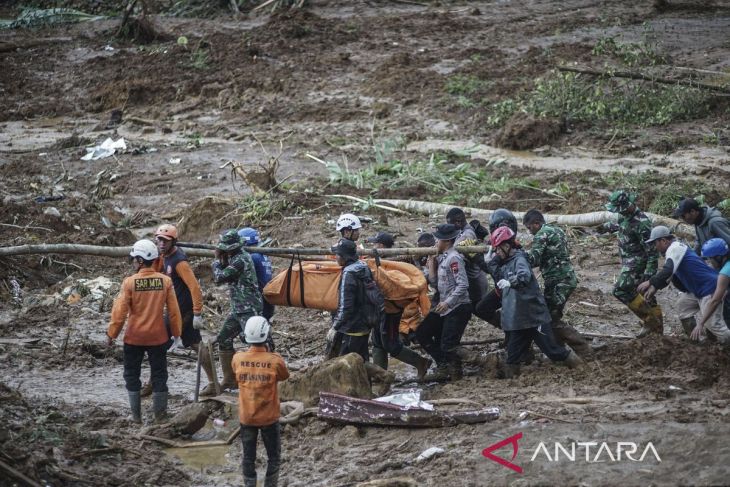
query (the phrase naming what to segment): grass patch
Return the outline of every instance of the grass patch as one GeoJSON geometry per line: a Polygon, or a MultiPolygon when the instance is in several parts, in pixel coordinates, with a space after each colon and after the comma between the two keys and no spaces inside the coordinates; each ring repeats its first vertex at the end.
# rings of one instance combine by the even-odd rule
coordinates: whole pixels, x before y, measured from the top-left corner
{"type": "Polygon", "coordinates": [[[584,122],[599,126],[610,126],[618,128],[658,126],[704,117],[712,108],[712,102],[717,98],[703,90],[682,86],[662,85],[619,79],[587,77],[580,74],[553,71],[537,82],[533,91],[520,100],[508,99],[492,105],[487,121],[490,127],[499,127],[514,113],[519,110],[538,117],[555,117],[571,122],[584,122]]]}
{"type": "Polygon", "coordinates": [[[407,190],[411,188],[423,188],[428,194],[427,199],[443,203],[454,203],[470,205],[476,205],[490,200],[490,195],[503,194],[515,189],[525,189],[547,194],[557,199],[564,199],[565,185],[561,184],[547,189],[542,188],[539,180],[530,178],[508,176],[498,167],[503,160],[488,161],[484,166],[477,166],[470,162],[462,162],[454,163],[437,154],[432,154],[428,159],[412,161],[391,160],[387,162],[376,162],[355,170],[349,168],[346,163],[324,162],[327,169],[330,184],[348,186],[374,193],[384,190],[407,190]]]}

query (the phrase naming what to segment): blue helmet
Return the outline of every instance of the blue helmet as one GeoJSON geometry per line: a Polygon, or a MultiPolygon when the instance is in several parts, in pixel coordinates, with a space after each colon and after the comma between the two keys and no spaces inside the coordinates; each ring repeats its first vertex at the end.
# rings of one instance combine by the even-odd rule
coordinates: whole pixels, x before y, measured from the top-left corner
{"type": "Polygon", "coordinates": [[[702,257],[705,258],[719,257],[728,254],[729,250],[728,244],[724,240],[720,238],[713,238],[706,241],[703,245],[701,251],[702,257]]]}
{"type": "Polygon", "coordinates": [[[239,230],[238,234],[245,246],[259,245],[260,240],[260,236],[258,231],[253,228],[246,227],[239,230]]]}

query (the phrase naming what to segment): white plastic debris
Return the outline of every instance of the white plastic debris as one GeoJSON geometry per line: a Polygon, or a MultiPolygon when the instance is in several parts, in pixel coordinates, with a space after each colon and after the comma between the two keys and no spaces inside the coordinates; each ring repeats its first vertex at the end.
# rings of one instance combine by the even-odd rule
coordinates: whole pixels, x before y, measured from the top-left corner
{"type": "Polygon", "coordinates": [[[424,451],[416,457],[416,462],[419,463],[427,460],[433,457],[440,455],[446,451],[442,448],[436,447],[431,447],[424,451]]]}
{"type": "Polygon", "coordinates": [[[58,218],[62,217],[60,212],[57,208],[53,207],[47,207],[43,212],[44,215],[52,216],[58,218]]]}
{"type": "Polygon", "coordinates": [[[127,146],[123,137],[114,142],[111,138],[106,138],[100,145],[88,148],[86,148],[87,154],[80,159],[86,161],[106,158],[111,156],[116,153],[117,150],[126,150],[127,146]]]}
{"type": "Polygon", "coordinates": [[[88,293],[92,298],[94,300],[99,300],[105,297],[114,284],[108,277],[100,276],[93,279],[76,279],[73,285],[68,286],[62,290],[61,294],[64,296],[68,296],[75,292],[79,292],[82,287],[84,294],[88,293]]]}
{"type": "Polygon", "coordinates": [[[168,161],[169,164],[174,165],[179,165],[181,162],[181,158],[178,157],[178,158],[173,157],[168,160],[168,161]]]}
{"type": "Polygon", "coordinates": [[[405,407],[406,409],[415,408],[424,409],[430,411],[434,409],[434,405],[420,400],[421,390],[414,389],[406,392],[393,394],[374,399],[375,401],[387,403],[405,407]]]}

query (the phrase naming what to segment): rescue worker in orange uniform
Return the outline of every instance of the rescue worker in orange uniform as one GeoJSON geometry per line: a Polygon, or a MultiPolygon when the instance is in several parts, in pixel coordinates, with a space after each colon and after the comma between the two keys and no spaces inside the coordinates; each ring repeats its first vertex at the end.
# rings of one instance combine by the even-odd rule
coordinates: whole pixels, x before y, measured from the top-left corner
{"type": "MultiPolygon", "coordinates": [[[[197,352],[202,338],[199,330],[204,327],[202,316],[203,301],[201,288],[183,250],[177,246],[178,232],[175,226],[168,224],[162,224],[155,233],[155,238],[160,256],[155,262],[153,268],[171,278],[183,322],[181,338],[183,348],[191,348],[197,352]]],[[[208,353],[202,353],[201,358],[201,365],[208,378],[209,384],[213,383],[212,365],[208,353]]],[[[151,384],[149,382],[142,389],[141,394],[144,398],[152,393],[151,384]]],[[[169,318],[166,314],[166,325],[169,331],[169,318]]]]}
{"type": "Polygon", "coordinates": [[[153,395],[153,409],[155,420],[160,421],[166,416],[168,391],[167,384],[167,363],[166,356],[169,338],[164,319],[165,307],[169,316],[170,332],[175,340],[179,340],[182,330],[182,321],[172,281],[169,277],[155,271],[152,267],[159,254],[156,244],[148,240],[141,240],[135,243],[130,254],[130,260],[137,273],[124,279],[119,294],[115,300],[107,333],[108,339],[108,346],[112,346],[122,330],[126,321],[127,325],[124,336],[124,378],[131,408],[133,421],[141,424],[141,384],[140,377],[142,361],[146,352],[150,364],[153,395]]]}
{"type": "Polygon", "coordinates": [[[245,325],[244,334],[246,342],[252,346],[246,351],[237,352],[233,357],[231,365],[238,383],[240,431],[243,449],[243,458],[242,462],[244,487],[255,487],[258,483],[255,469],[257,440],[260,431],[267,452],[268,462],[264,487],[276,487],[278,482],[281,446],[281,438],[279,421],[280,411],[277,383],[289,378],[289,372],[284,361],[280,355],[269,351],[266,344],[270,331],[270,326],[265,317],[253,316],[248,319],[245,325]]]}

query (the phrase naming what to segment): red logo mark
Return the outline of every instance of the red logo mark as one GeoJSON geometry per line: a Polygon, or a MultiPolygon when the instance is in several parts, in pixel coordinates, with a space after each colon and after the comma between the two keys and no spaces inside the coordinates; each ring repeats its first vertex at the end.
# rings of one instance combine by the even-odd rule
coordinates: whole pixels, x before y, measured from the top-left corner
{"type": "Polygon", "coordinates": [[[511,444],[513,448],[513,454],[510,460],[514,460],[517,455],[519,447],[518,442],[523,436],[522,431],[510,437],[500,441],[486,448],[482,452],[483,456],[498,463],[503,466],[513,470],[518,473],[522,473],[523,469],[517,465],[516,465],[511,462],[491,453],[509,444],[511,444]]]}

